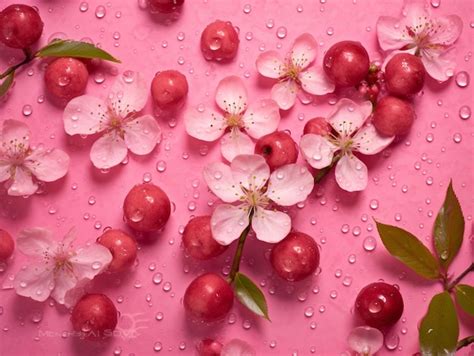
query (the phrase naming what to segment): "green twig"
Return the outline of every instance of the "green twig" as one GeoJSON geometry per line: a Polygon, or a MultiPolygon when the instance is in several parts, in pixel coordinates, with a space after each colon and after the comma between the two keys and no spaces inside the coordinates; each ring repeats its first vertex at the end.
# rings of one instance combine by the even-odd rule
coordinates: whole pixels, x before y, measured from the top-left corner
{"type": "Polygon", "coordinates": [[[467,274],[474,271],[474,263],[470,263],[472,264],[454,280],[449,284],[444,288],[449,291],[453,289],[467,274]]]}
{"type": "Polygon", "coordinates": [[[233,282],[238,271],[239,271],[244,245],[249,232],[250,232],[251,225],[253,214],[253,210],[252,210],[249,216],[249,223],[248,225],[241,234],[238,241],[238,245],[233,259],[231,270],[229,275],[229,279],[231,283],[233,282]]]}
{"type": "Polygon", "coordinates": [[[332,161],[330,165],[319,170],[315,176],[314,178],[315,182],[316,183],[320,183],[324,177],[325,177],[338,161],[340,158],[339,156],[335,156],[332,161]]]}
{"type": "Polygon", "coordinates": [[[458,341],[457,345],[457,349],[455,350],[458,350],[469,345],[469,344],[474,343],[474,335],[470,336],[469,336],[458,341]]]}
{"type": "Polygon", "coordinates": [[[35,58],[28,49],[24,49],[23,51],[25,55],[25,56],[24,60],[17,64],[9,68],[4,72],[0,74],[0,80],[5,78],[15,71],[20,67],[30,62],[35,58]]]}

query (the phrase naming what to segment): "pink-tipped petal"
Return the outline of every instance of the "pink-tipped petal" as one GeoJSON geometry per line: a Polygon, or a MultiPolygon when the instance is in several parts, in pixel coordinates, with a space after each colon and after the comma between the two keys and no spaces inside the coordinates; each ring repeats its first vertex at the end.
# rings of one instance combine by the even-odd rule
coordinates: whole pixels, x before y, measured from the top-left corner
{"type": "Polygon", "coordinates": [[[31,263],[24,267],[16,274],[14,282],[13,282],[16,293],[21,296],[28,297],[34,300],[41,302],[45,301],[50,295],[51,291],[55,288],[54,273],[54,266],[48,266],[43,262],[38,263],[31,263]]]}
{"type": "Polygon", "coordinates": [[[84,95],[74,98],[69,102],[64,110],[63,116],[63,120],[65,131],[68,135],[91,135],[95,133],[103,131],[105,129],[109,119],[107,111],[108,109],[106,102],[104,100],[88,95],[84,95]]]}
{"type": "Polygon", "coordinates": [[[90,246],[81,248],[77,250],[75,255],[70,258],[69,261],[72,265],[72,271],[77,280],[87,279],[91,280],[98,274],[105,270],[110,262],[112,261],[112,255],[109,249],[97,243],[93,243],[90,246]]]}
{"type": "Polygon", "coordinates": [[[406,29],[404,24],[404,20],[392,17],[386,16],[381,16],[378,20],[376,26],[378,42],[380,47],[385,51],[390,51],[397,50],[404,47],[408,45],[414,44],[414,39],[406,33],[406,29]]]}
{"type": "Polygon", "coordinates": [[[244,154],[248,155],[254,153],[254,144],[248,135],[244,133],[238,128],[233,127],[231,131],[224,135],[221,140],[221,154],[227,161],[231,162],[236,156],[244,154]]]}
{"type": "Polygon", "coordinates": [[[27,125],[20,121],[8,119],[4,121],[0,135],[0,153],[4,152],[8,154],[9,151],[13,153],[16,152],[26,150],[29,148],[29,140],[31,133],[27,125]]]}
{"type": "Polygon", "coordinates": [[[108,99],[109,106],[114,113],[123,118],[124,118],[129,114],[133,112],[138,112],[142,110],[146,104],[149,94],[149,89],[146,81],[143,76],[137,72],[127,71],[122,75],[118,76],[111,89],[108,99]]]}
{"type": "Polygon", "coordinates": [[[244,205],[234,206],[226,204],[220,204],[214,211],[211,218],[211,229],[213,238],[220,244],[224,245],[228,245],[239,238],[240,235],[249,223],[248,208],[244,205]]]}
{"type": "Polygon", "coordinates": [[[103,169],[108,169],[118,165],[124,160],[127,155],[127,147],[124,140],[114,131],[105,134],[96,141],[94,143],[91,148],[90,154],[90,158],[93,164],[96,168],[103,169]]]}
{"type": "Polygon", "coordinates": [[[331,81],[324,71],[321,66],[313,66],[304,71],[300,73],[298,77],[301,83],[301,88],[306,92],[310,94],[317,95],[323,95],[334,92],[335,88],[335,84],[331,81]]]}
{"type": "Polygon", "coordinates": [[[236,76],[228,76],[221,80],[218,85],[216,92],[216,102],[219,107],[226,112],[232,114],[239,114],[246,110],[248,98],[248,94],[242,79],[236,76]]]}
{"type": "Polygon", "coordinates": [[[68,171],[70,160],[69,156],[63,151],[58,149],[47,150],[40,148],[33,151],[26,159],[23,165],[32,172],[32,173],[38,180],[46,182],[53,182],[65,176],[68,171]]]}
{"type": "Polygon", "coordinates": [[[278,105],[282,110],[287,110],[291,108],[295,103],[297,95],[299,89],[297,84],[292,80],[288,80],[281,82],[274,85],[271,90],[271,97],[278,105]]]}
{"type": "Polygon", "coordinates": [[[380,152],[384,149],[391,144],[395,137],[391,137],[381,136],[372,124],[367,124],[361,128],[353,138],[354,145],[356,150],[361,153],[367,155],[372,155],[376,154],[380,152]]]}
{"type": "Polygon", "coordinates": [[[33,180],[31,172],[22,166],[17,166],[15,170],[14,176],[12,178],[12,183],[8,190],[8,195],[13,196],[29,196],[34,194],[37,190],[38,186],[33,180]]]}
{"type": "Polygon", "coordinates": [[[359,129],[370,115],[372,110],[372,104],[368,101],[358,104],[351,100],[346,98],[344,98],[338,101],[333,112],[328,116],[328,121],[334,129],[334,130],[338,132],[341,137],[347,137],[351,135],[359,129]]]}
{"type": "Polygon", "coordinates": [[[382,348],[384,339],[383,334],[378,329],[366,326],[361,326],[353,329],[349,335],[347,341],[351,349],[360,355],[374,355],[382,348]]]}
{"type": "Polygon", "coordinates": [[[449,15],[436,18],[435,22],[435,26],[437,26],[437,30],[431,35],[429,39],[430,43],[444,47],[449,46],[454,44],[462,33],[463,23],[461,18],[457,15],[449,15]]]}
{"type": "Polygon", "coordinates": [[[233,179],[235,183],[242,186],[246,189],[254,191],[264,186],[269,178],[270,174],[270,169],[264,158],[260,155],[250,154],[252,155],[242,155],[238,156],[232,161],[230,166],[233,179]]]}
{"type": "Polygon", "coordinates": [[[76,287],[78,281],[76,277],[71,272],[69,269],[63,267],[59,269],[55,272],[55,286],[51,293],[51,297],[58,303],[62,305],[66,304],[65,301],[65,297],[68,292],[76,287]]]}
{"type": "Polygon", "coordinates": [[[145,115],[132,120],[126,123],[124,127],[125,134],[124,135],[125,144],[131,152],[137,155],[146,155],[153,151],[157,144],[161,142],[162,133],[159,124],[153,116],[149,115],[145,115]]]}
{"type": "Polygon", "coordinates": [[[311,134],[306,134],[301,138],[300,143],[300,150],[306,160],[313,168],[320,169],[324,168],[330,165],[333,159],[335,153],[339,148],[332,143],[324,137],[319,135],[311,134]]]}
{"type": "Polygon", "coordinates": [[[368,181],[368,171],[366,166],[363,162],[353,155],[343,155],[337,163],[336,167],[335,172],[336,181],[341,188],[349,192],[360,191],[364,190],[366,188],[368,181]]]}
{"type": "Polygon", "coordinates": [[[430,18],[431,17],[428,11],[428,5],[426,0],[405,0],[402,11],[402,19],[404,19],[407,26],[411,26],[416,29],[417,28],[422,28],[430,18]]]}
{"type": "Polygon", "coordinates": [[[259,73],[264,76],[270,78],[277,79],[285,74],[285,65],[278,52],[274,51],[268,51],[259,55],[256,61],[256,66],[259,73]]]}
{"type": "Polygon", "coordinates": [[[316,41],[312,35],[308,33],[305,33],[296,38],[290,53],[290,57],[293,64],[301,69],[307,68],[315,59],[317,54],[318,45],[316,41]]]}
{"type": "Polygon", "coordinates": [[[423,64],[428,75],[434,79],[443,82],[447,80],[452,77],[456,64],[455,48],[451,46],[451,48],[443,52],[435,49],[423,49],[421,52],[421,60],[423,64]]]}
{"type": "Polygon", "coordinates": [[[211,142],[216,140],[222,136],[227,126],[227,122],[223,115],[213,110],[206,108],[202,110],[196,108],[192,108],[187,110],[184,116],[184,122],[187,133],[191,136],[200,140],[211,142]]]}
{"type": "Polygon", "coordinates": [[[296,204],[305,200],[312,191],[314,186],[314,178],[306,167],[301,166],[297,164],[288,164],[276,169],[270,176],[267,192],[267,197],[276,203],[281,206],[290,206],[296,204]]]}
{"type": "Polygon", "coordinates": [[[264,99],[250,105],[241,119],[244,123],[246,132],[252,137],[257,139],[267,134],[274,132],[278,127],[280,120],[280,116],[278,104],[274,100],[268,99],[264,99]]]}
{"type": "Polygon", "coordinates": [[[222,162],[215,162],[205,166],[203,170],[203,177],[210,190],[218,197],[225,202],[231,203],[237,201],[242,194],[241,189],[235,185],[230,167],[222,162]]]}
{"type": "Polygon", "coordinates": [[[0,160],[0,183],[8,180],[11,178],[11,174],[12,170],[13,167],[11,163],[7,161],[4,161],[0,160]]]}
{"type": "Polygon", "coordinates": [[[25,229],[21,230],[17,238],[16,243],[17,248],[24,254],[28,256],[44,258],[45,253],[50,253],[54,252],[57,245],[54,240],[52,232],[50,230],[43,228],[38,227],[34,228],[25,229]]]}
{"type": "Polygon", "coordinates": [[[277,243],[284,239],[287,236],[291,229],[291,218],[285,213],[278,211],[266,210],[258,206],[252,220],[252,228],[255,232],[257,239],[269,243],[277,243]]]}

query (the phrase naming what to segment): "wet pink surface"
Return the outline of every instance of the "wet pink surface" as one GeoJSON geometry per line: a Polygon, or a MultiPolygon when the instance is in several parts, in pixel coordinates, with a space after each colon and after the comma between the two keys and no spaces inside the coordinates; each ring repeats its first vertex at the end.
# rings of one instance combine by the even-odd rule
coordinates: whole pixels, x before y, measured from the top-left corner
{"type": "MultiPolygon", "coordinates": [[[[221,159],[218,144],[207,145],[186,136],[181,113],[169,121],[159,118],[164,135],[160,146],[147,157],[130,156],[127,163],[104,174],[92,167],[88,155],[92,140],[69,139],[63,131],[61,111],[46,98],[40,103],[44,93],[42,63],[36,62],[21,72],[8,100],[0,105],[0,120],[15,119],[27,122],[33,130],[33,142],[61,148],[70,153],[72,164],[66,179],[45,186],[43,193],[26,199],[0,196],[0,226],[15,235],[24,227],[45,226],[55,230],[59,238],[73,226],[78,227],[80,243],[93,242],[105,227],[123,228],[121,205],[129,189],[150,174],[153,182],[166,191],[175,207],[165,230],[148,243],[140,243],[139,264],[130,273],[120,276],[101,275],[91,286],[92,291],[105,293],[113,300],[121,314],[117,336],[105,343],[90,344],[66,333],[71,330],[67,309],[46,302],[42,304],[17,296],[11,288],[0,291],[0,355],[110,355],[121,350],[122,355],[152,355],[157,341],[163,348],[158,354],[194,354],[194,344],[202,337],[215,337],[223,342],[237,336],[252,344],[260,355],[284,355],[297,354],[339,355],[347,349],[346,338],[351,328],[359,323],[351,312],[357,292],[367,284],[380,279],[399,285],[405,302],[404,316],[389,332],[401,338],[397,351],[381,350],[380,354],[410,355],[418,350],[417,325],[427,309],[431,296],[441,291],[441,285],[422,280],[388,255],[375,231],[371,216],[389,224],[397,224],[417,235],[430,247],[432,225],[451,177],[467,221],[463,247],[451,267],[456,276],[474,259],[474,247],[471,235],[473,206],[473,118],[461,120],[459,110],[462,105],[472,105],[472,85],[461,89],[453,79],[442,85],[428,79],[422,96],[416,98],[417,119],[409,135],[377,156],[362,158],[369,166],[369,186],[364,192],[353,194],[345,193],[337,187],[332,174],[323,183],[319,194],[313,193],[304,206],[291,208],[294,228],[312,235],[321,246],[321,274],[292,286],[274,277],[267,258],[270,246],[250,238],[241,269],[261,285],[269,303],[271,323],[253,316],[236,302],[231,315],[226,321],[210,327],[194,326],[186,322],[181,302],[185,288],[194,277],[204,271],[222,272],[229,263],[235,246],[214,261],[202,263],[185,258],[180,245],[180,231],[192,215],[210,214],[216,198],[209,193],[200,173],[204,164],[221,159]],[[367,236],[375,236],[378,245],[373,252],[364,251],[363,242],[367,236]],[[160,160],[166,162],[166,170],[160,174],[155,167],[160,160]],[[24,105],[31,105],[33,113],[26,118],[22,113],[24,105]],[[162,282],[156,285],[152,278],[158,272],[163,275],[162,282]],[[161,322],[154,317],[158,312],[164,313],[161,322]],[[343,224],[349,224],[350,232],[343,233],[343,224]],[[456,134],[463,136],[460,143],[453,141],[456,134]],[[369,207],[377,201],[377,209],[369,207]]],[[[45,23],[42,45],[55,33],[62,32],[72,39],[90,38],[122,60],[122,65],[105,65],[92,72],[86,92],[105,97],[116,73],[128,70],[141,71],[150,82],[157,70],[178,69],[188,77],[190,89],[187,105],[212,104],[216,85],[225,75],[234,74],[243,77],[252,97],[268,98],[271,84],[261,79],[255,69],[255,60],[263,46],[285,53],[299,34],[310,31],[320,43],[319,66],[324,52],[335,42],[348,39],[361,41],[367,48],[372,59],[380,58],[376,41],[375,24],[379,15],[398,15],[403,1],[352,0],[330,1],[238,0],[188,0],[179,20],[167,25],[155,20],[134,1],[88,1],[88,11],[80,12],[80,1],[39,0],[26,2],[37,6],[45,23]],[[240,47],[237,58],[229,64],[217,64],[204,61],[198,46],[200,33],[207,24],[216,19],[231,20],[240,30],[240,47]],[[95,11],[98,5],[105,5],[106,15],[101,19],[96,18],[95,11]],[[279,26],[287,27],[287,36],[283,39],[276,37],[279,26]],[[242,10],[248,2],[252,8],[248,15],[242,10]],[[269,18],[274,20],[273,29],[265,26],[269,18]],[[178,40],[180,31],[184,33],[184,40],[178,40]],[[296,11],[299,3],[304,11],[296,11]]],[[[430,8],[436,14],[457,14],[463,18],[464,28],[457,45],[458,71],[465,70],[472,75],[472,3],[468,0],[443,0],[438,8],[430,8]]],[[[329,96],[316,99],[310,106],[299,103],[284,115],[279,128],[290,130],[294,139],[299,140],[305,121],[315,116],[327,115],[331,108],[329,96]]],[[[8,288],[10,277],[26,262],[19,252],[0,275],[0,282],[8,288]]],[[[21,52],[0,47],[0,68],[20,60],[21,52]]],[[[460,312],[461,338],[474,333],[472,319],[460,312]]],[[[464,282],[473,285],[474,277],[472,273],[464,282]]],[[[458,354],[465,355],[474,350],[467,348],[458,354]]],[[[10,3],[2,0],[0,8],[10,3]]],[[[152,113],[149,104],[144,112],[152,113]]]]}

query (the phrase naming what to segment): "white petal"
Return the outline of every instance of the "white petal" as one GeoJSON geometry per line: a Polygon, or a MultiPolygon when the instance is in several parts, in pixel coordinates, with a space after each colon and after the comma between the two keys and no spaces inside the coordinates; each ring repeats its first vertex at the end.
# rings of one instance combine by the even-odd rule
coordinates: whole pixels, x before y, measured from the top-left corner
{"type": "Polygon", "coordinates": [[[16,241],[16,246],[24,255],[39,257],[43,258],[45,253],[51,253],[55,251],[57,244],[54,240],[53,235],[51,231],[44,228],[36,227],[34,228],[24,229],[20,231],[16,241]]]}
{"type": "Polygon", "coordinates": [[[90,154],[90,158],[93,164],[96,168],[103,169],[108,169],[118,165],[124,160],[127,155],[127,147],[124,140],[114,131],[105,134],[96,141],[94,143],[91,148],[90,154]]]}
{"type": "Polygon", "coordinates": [[[206,108],[202,109],[198,108],[190,108],[184,115],[184,122],[187,134],[200,140],[211,142],[216,140],[222,136],[227,126],[227,122],[223,115],[213,110],[206,108]]]}
{"type": "Polygon", "coordinates": [[[16,274],[14,282],[14,287],[17,294],[25,297],[29,297],[34,300],[42,302],[46,300],[55,286],[53,266],[47,266],[44,262],[38,263],[30,263],[23,269],[22,269],[16,274]]]}
{"type": "Polygon", "coordinates": [[[244,204],[238,206],[234,206],[226,204],[220,204],[214,211],[211,218],[211,228],[214,239],[219,243],[223,245],[228,245],[239,238],[241,234],[248,225],[249,223],[249,212],[248,207],[244,204]]]}
{"type": "Polygon", "coordinates": [[[268,186],[267,197],[279,205],[284,206],[290,206],[303,201],[306,199],[313,189],[314,185],[314,179],[313,177],[306,167],[301,166],[297,164],[288,164],[277,169],[271,174],[268,186]]]}
{"type": "Polygon", "coordinates": [[[314,168],[321,169],[326,167],[330,165],[333,159],[335,153],[339,148],[322,136],[313,134],[306,134],[301,138],[300,145],[300,149],[304,157],[309,164],[314,168]]]}
{"type": "Polygon", "coordinates": [[[224,135],[221,140],[221,151],[222,155],[227,161],[231,162],[236,156],[244,154],[248,155],[254,153],[254,144],[248,135],[244,133],[238,128],[233,127],[231,131],[224,135]]]}
{"type": "Polygon", "coordinates": [[[140,73],[128,71],[122,75],[118,76],[111,89],[108,99],[109,105],[113,112],[124,119],[129,113],[142,111],[148,99],[149,91],[147,84],[144,78],[140,73]]]}
{"type": "Polygon", "coordinates": [[[34,194],[37,190],[38,186],[33,180],[32,174],[29,170],[22,166],[17,166],[15,170],[14,175],[12,178],[12,183],[8,190],[8,195],[13,196],[29,196],[34,194]]]}
{"type": "Polygon", "coordinates": [[[343,98],[336,103],[334,111],[328,116],[328,121],[334,129],[336,131],[343,137],[347,137],[351,135],[359,129],[370,115],[372,111],[372,105],[370,101],[363,102],[359,104],[347,98],[343,98]]]}
{"type": "Polygon", "coordinates": [[[278,104],[274,100],[268,99],[264,99],[250,105],[243,115],[242,120],[244,123],[246,132],[252,137],[257,139],[273,132],[277,129],[280,121],[280,114],[278,104]]]}
{"type": "Polygon", "coordinates": [[[263,157],[259,155],[240,155],[233,160],[230,166],[234,182],[249,190],[256,191],[265,185],[270,175],[270,170],[268,165],[263,157]]]}
{"type": "Polygon", "coordinates": [[[203,170],[203,175],[204,179],[208,186],[211,191],[223,201],[230,203],[238,200],[242,194],[241,189],[235,185],[231,170],[229,166],[223,163],[219,162],[215,162],[205,166],[203,170]]]}
{"type": "Polygon", "coordinates": [[[221,80],[218,85],[216,92],[216,101],[219,107],[223,110],[228,113],[235,114],[239,114],[246,110],[248,97],[247,91],[243,82],[239,77],[235,76],[230,76],[221,80]]]}
{"type": "Polygon", "coordinates": [[[70,258],[69,261],[72,265],[73,273],[77,280],[80,280],[85,278],[91,280],[98,274],[107,268],[108,264],[112,261],[112,255],[109,249],[97,243],[90,244],[90,246],[81,248],[77,250],[75,255],[70,258]]]}
{"type": "Polygon", "coordinates": [[[367,124],[359,130],[353,139],[354,143],[354,149],[365,155],[372,155],[376,154],[380,152],[384,149],[391,144],[395,137],[391,137],[381,136],[372,124],[367,124]]]}
{"type": "Polygon", "coordinates": [[[252,220],[252,227],[256,234],[257,239],[270,243],[277,243],[285,238],[291,230],[291,218],[285,213],[278,211],[265,210],[265,209],[258,207],[256,210],[252,220]]]}
{"type": "Polygon", "coordinates": [[[352,155],[344,155],[337,163],[335,171],[336,180],[339,186],[343,189],[350,192],[358,191],[362,191],[367,187],[368,179],[368,171],[366,165],[356,157],[352,155]]]}

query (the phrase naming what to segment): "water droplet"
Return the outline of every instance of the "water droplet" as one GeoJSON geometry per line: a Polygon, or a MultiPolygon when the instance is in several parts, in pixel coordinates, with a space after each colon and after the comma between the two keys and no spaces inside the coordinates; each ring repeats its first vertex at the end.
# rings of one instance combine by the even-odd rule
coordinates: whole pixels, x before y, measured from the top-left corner
{"type": "Polygon", "coordinates": [[[460,118],[464,120],[468,120],[471,116],[471,109],[469,106],[465,105],[462,105],[459,110],[459,114],[460,118]]]}
{"type": "Polygon", "coordinates": [[[102,267],[102,263],[97,261],[95,262],[93,262],[91,267],[92,267],[93,270],[97,270],[101,268],[102,267]]]}
{"type": "Polygon", "coordinates": [[[88,200],[88,204],[90,205],[94,205],[96,202],[96,198],[94,196],[90,196],[88,200]]]}
{"type": "Polygon", "coordinates": [[[430,143],[434,141],[434,135],[431,133],[430,133],[426,135],[426,140],[429,144],[430,143]]]}
{"type": "Polygon", "coordinates": [[[392,334],[394,335],[386,335],[384,340],[384,344],[387,349],[391,351],[395,350],[398,347],[399,343],[399,336],[396,334],[392,334]]]}
{"type": "Polygon", "coordinates": [[[162,173],[166,170],[167,166],[166,162],[162,160],[161,160],[157,162],[156,166],[156,170],[161,173],[162,173]]]}
{"type": "Polygon", "coordinates": [[[185,33],[183,32],[178,32],[177,36],[177,40],[179,41],[183,41],[185,38],[185,33]]]}
{"type": "Polygon", "coordinates": [[[246,40],[251,41],[253,38],[253,33],[251,32],[247,32],[245,35],[246,40]]]}
{"type": "Polygon", "coordinates": [[[33,110],[31,105],[26,104],[26,105],[23,106],[22,111],[23,115],[26,117],[30,116],[32,114],[33,110]]]}
{"type": "Polygon", "coordinates": [[[431,0],[430,2],[432,7],[434,8],[438,8],[440,6],[441,2],[441,0],[431,0]]]}
{"type": "Polygon", "coordinates": [[[352,277],[347,275],[343,278],[342,283],[343,285],[347,287],[349,287],[352,283],[352,277]]]}
{"type": "Polygon", "coordinates": [[[453,136],[453,141],[456,143],[461,143],[462,139],[462,135],[459,133],[455,133],[453,136]]]}
{"type": "Polygon", "coordinates": [[[163,288],[163,291],[167,292],[171,291],[172,287],[172,286],[170,282],[165,282],[163,285],[162,290],[163,288]]]}
{"type": "Polygon", "coordinates": [[[153,350],[156,352],[160,352],[162,350],[162,346],[161,342],[155,342],[154,347],[153,345],[153,350]]]}
{"type": "Polygon", "coordinates": [[[337,297],[337,291],[333,290],[330,292],[330,295],[331,299],[336,299],[337,297]]]}
{"type": "Polygon", "coordinates": [[[426,178],[426,184],[430,186],[433,184],[433,177],[430,176],[426,178]]]}
{"type": "Polygon", "coordinates": [[[243,8],[243,12],[246,14],[247,14],[251,13],[252,9],[251,4],[245,4],[243,8]]]}
{"type": "Polygon", "coordinates": [[[287,31],[286,27],[281,26],[281,27],[278,28],[276,33],[278,38],[280,39],[284,39],[287,35],[287,31]]]}
{"type": "Polygon", "coordinates": [[[194,201],[190,201],[188,204],[188,210],[191,211],[195,211],[196,209],[196,203],[194,201]]]}
{"type": "Polygon", "coordinates": [[[348,261],[350,264],[354,264],[356,261],[356,256],[353,254],[352,254],[348,256],[348,261]]]}
{"type": "Polygon", "coordinates": [[[364,239],[363,244],[363,246],[364,250],[370,252],[375,250],[376,248],[377,243],[376,239],[372,236],[368,236],[364,239]]]}
{"type": "Polygon", "coordinates": [[[382,309],[382,303],[380,300],[376,299],[376,300],[371,301],[368,307],[369,312],[374,314],[379,313],[382,309]]]}
{"type": "Polygon", "coordinates": [[[150,183],[152,180],[152,174],[148,172],[146,172],[143,174],[143,178],[142,178],[144,183],[150,183]]]}
{"type": "Polygon", "coordinates": [[[243,321],[242,327],[246,330],[250,329],[251,328],[251,324],[250,320],[247,319],[243,321]]]}
{"type": "Polygon", "coordinates": [[[163,277],[162,273],[158,272],[159,273],[155,273],[152,278],[153,283],[157,285],[161,283],[163,279],[163,277]]]}
{"type": "Polygon", "coordinates": [[[268,29],[272,29],[274,26],[274,20],[272,19],[268,19],[266,22],[266,26],[268,29]]]}
{"type": "Polygon", "coordinates": [[[34,322],[32,323],[39,323],[42,319],[43,315],[42,312],[38,311],[39,312],[34,312],[32,316],[32,319],[30,319],[34,322]]]}
{"type": "Polygon", "coordinates": [[[351,227],[347,224],[343,224],[341,227],[341,232],[345,234],[349,232],[350,228],[351,227]]]}
{"type": "Polygon", "coordinates": [[[372,210],[376,210],[379,206],[379,204],[378,200],[374,199],[372,199],[369,204],[369,206],[372,210]]]}
{"type": "Polygon", "coordinates": [[[162,312],[158,312],[157,314],[156,312],[155,319],[158,321],[162,321],[164,318],[164,314],[162,312]]]}
{"type": "Polygon", "coordinates": [[[361,234],[361,228],[359,226],[355,226],[352,230],[352,234],[357,237],[358,236],[361,234]]]}
{"type": "Polygon", "coordinates": [[[86,2],[81,2],[79,8],[80,11],[82,12],[86,12],[88,10],[89,6],[90,5],[86,2]]]}
{"type": "Polygon", "coordinates": [[[460,71],[462,72],[458,72],[455,78],[456,83],[459,87],[464,88],[468,86],[470,82],[470,78],[469,73],[468,73],[465,71],[460,71]]]}
{"type": "Polygon", "coordinates": [[[102,5],[98,5],[95,11],[95,16],[99,19],[101,19],[105,17],[106,13],[106,8],[102,5]]]}
{"type": "Polygon", "coordinates": [[[334,30],[333,27],[328,27],[326,31],[327,35],[332,36],[334,34],[334,30]]]}
{"type": "Polygon", "coordinates": [[[296,8],[297,12],[299,13],[303,12],[304,9],[303,6],[304,5],[298,4],[296,8]]]}
{"type": "Polygon", "coordinates": [[[312,307],[307,307],[304,311],[304,313],[305,317],[309,318],[313,316],[314,314],[314,308],[312,307]]]}

